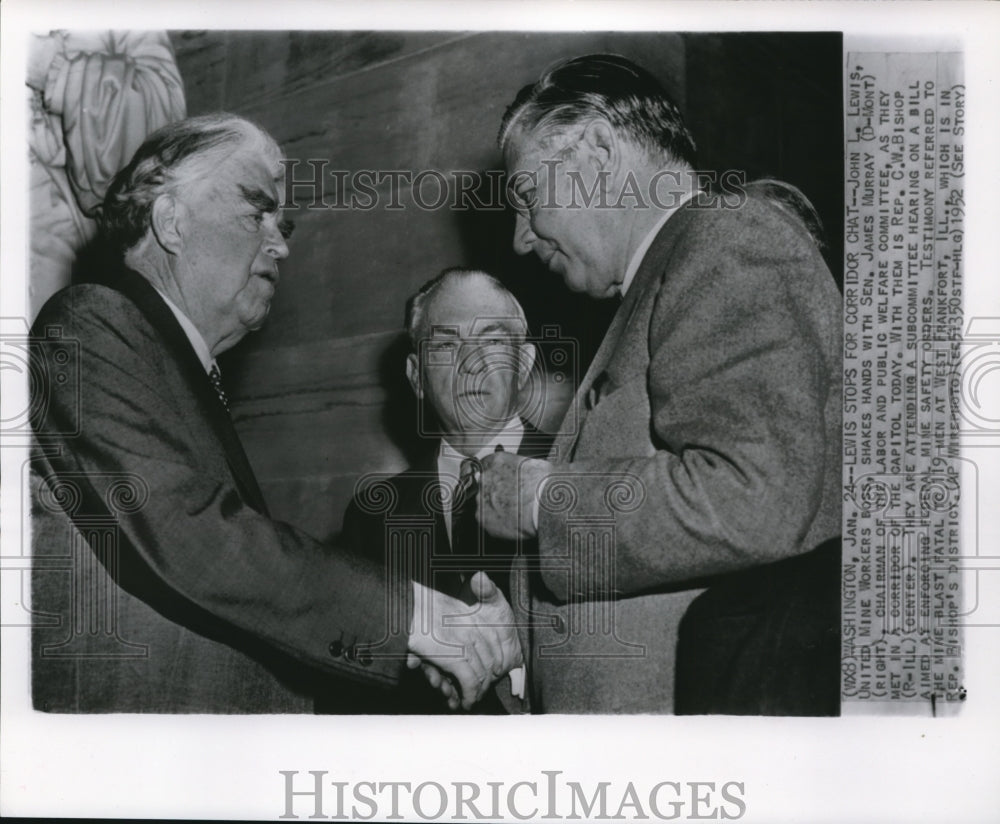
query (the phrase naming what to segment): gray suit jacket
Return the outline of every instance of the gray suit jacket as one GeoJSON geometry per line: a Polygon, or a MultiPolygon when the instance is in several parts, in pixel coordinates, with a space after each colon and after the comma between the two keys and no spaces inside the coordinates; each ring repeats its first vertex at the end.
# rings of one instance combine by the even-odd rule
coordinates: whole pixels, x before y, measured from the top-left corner
{"type": "Polygon", "coordinates": [[[382,568],[318,543],[290,525],[271,519],[231,421],[180,326],[150,284],[130,271],[112,288],[99,285],[72,286],[49,301],[36,320],[33,368],[48,378],[37,386],[35,430],[33,696],[36,709],[69,712],[311,712],[314,676],[326,672],[388,685],[398,682],[405,650],[408,581],[389,582],[382,568]]]}
{"type": "Polygon", "coordinates": [[[539,519],[539,573],[524,564],[514,574],[515,603],[525,624],[521,643],[529,650],[533,712],[671,712],[678,624],[689,604],[714,577],[806,552],[840,531],[841,323],[839,290],[805,229],[753,195],[740,210],[699,209],[689,202],[668,220],[653,242],[582,383],[553,446],[554,475],[545,486],[539,519]]]}

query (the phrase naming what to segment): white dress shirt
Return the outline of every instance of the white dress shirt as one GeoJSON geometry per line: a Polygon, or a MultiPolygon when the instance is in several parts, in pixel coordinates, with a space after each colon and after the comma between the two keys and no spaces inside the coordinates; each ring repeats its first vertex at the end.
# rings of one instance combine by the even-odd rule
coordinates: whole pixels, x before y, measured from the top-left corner
{"type": "Polygon", "coordinates": [[[216,360],[212,357],[208,346],[200,332],[193,323],[159,288],[155,289],[174,315],[195,351],[206,372],[209,373],[213,367],[218,368],[216,360]]]}
{"type": "Polygon", "coordinates": [[[632,255],[623,280],[620,286],[620,295],[624,297],[654,239],[668,219],[685,203],[693,197],[692,192],[681,196],[677,205],[671,209],[665,211],[650,230],[632,255]]]}

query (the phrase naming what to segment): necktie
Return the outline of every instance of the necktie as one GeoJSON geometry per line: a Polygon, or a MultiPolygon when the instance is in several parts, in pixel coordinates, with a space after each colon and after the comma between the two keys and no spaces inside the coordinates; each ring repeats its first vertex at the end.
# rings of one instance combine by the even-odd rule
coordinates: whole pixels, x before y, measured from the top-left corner
{"type": "Polygon", "coordinates": [[[475,474],[475,470],[478,462],[472,459],[467,458],[462,461],[459,478],[453,494],[451,515],[452,521],[451,540],[452,554],[460,554],[479,555],[479,533],[475,510],[478,485],[475,474]]]}
{"type": "Polygon", "coordinates": [[[220,369],[219,371],[217,364],[213,364],[209,373],[209,377],[213,387],[224,407],[228,412],[230,408],[226,394],[222,385],[220,369]]]}

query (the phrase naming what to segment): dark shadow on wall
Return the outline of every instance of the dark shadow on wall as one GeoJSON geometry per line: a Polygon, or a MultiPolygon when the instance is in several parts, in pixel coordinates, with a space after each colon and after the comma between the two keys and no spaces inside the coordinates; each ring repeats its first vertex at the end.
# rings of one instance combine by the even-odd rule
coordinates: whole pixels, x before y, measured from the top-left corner
{"type": "Polygon", "coordinates": [[[403,454],[409,466],[419,465],[433,455],[437,445],[436,438],[423,436],[419,431],[422,410],[406,376],[406,360],[410,350],[409,340],[405,332],[401,332],[385,349],[378,360],[379,382],[385,394],[385,401],[382,407],[382,426],[392,442],[403,454]]]}
{"type": "Polygon", "coordinates": [[[721,172],[730,168],[745,171],[748,180],[764,177],[775,178],[798,186],[818,211],[828,243],[824,257],[839,287],[842,283],[843,257],[844,166],[843,145],[843,44],[840,32],[806,32],[802,33],[765,33],[685,34],[686,92],[685,118],[698,146],[699,167],[721,172]]]}

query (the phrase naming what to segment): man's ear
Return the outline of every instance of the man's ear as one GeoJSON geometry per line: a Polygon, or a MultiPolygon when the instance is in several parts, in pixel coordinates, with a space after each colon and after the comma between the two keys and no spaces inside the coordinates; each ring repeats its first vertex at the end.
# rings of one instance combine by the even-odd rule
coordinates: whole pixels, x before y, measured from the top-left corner
{"type": "Polygon", "coordinates": [[[182,243],[180,227],[180,211],[182,207],[171,194],[162,194],[155,199],[151,211],[151,228],[158,244],[168,253],[176,255],[180,253],[182,243]]]}
{"type": "Polygon", "coordinates": [[[621,149],[616,131],[607,120],[598,118],[589,122],[585,128],[580,141],[587,157],[591,160],[596,171],[606,170],[613,174],[619,168],[621,156],[621,149]]]}
{"type": "Polygon", "coordinates": [[[418,356],[414,353],[410,353],[407,357],[406,366],[406,375],[413,391],[417,398],[423,400],[423,389],[420,377],[420,372],[418,356]]]}
{"type": "Polygon", "coordinates": [[[537,351],[533,343],[524,343],[519,345],[518,350],[518,389],[522,390],[528,381],[537,356],[537,351]]]}

